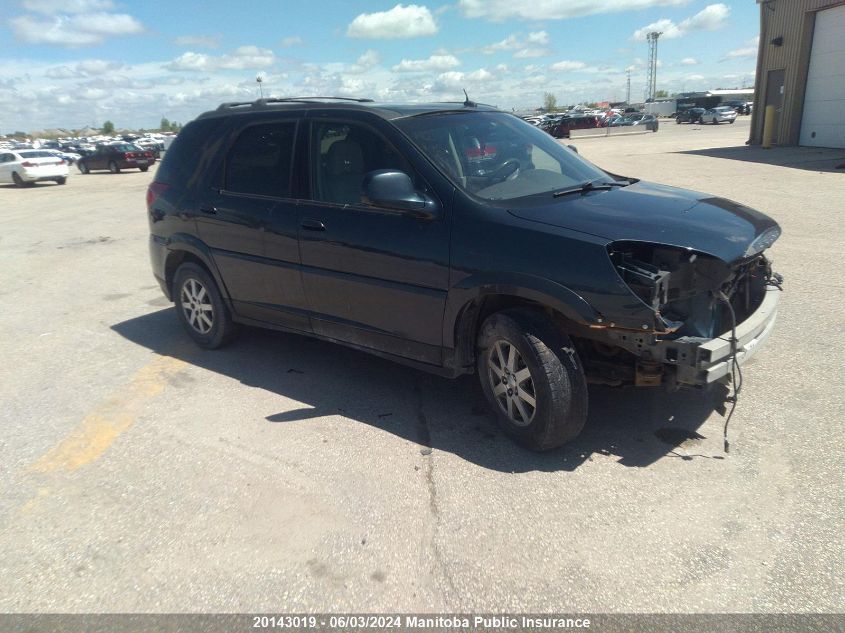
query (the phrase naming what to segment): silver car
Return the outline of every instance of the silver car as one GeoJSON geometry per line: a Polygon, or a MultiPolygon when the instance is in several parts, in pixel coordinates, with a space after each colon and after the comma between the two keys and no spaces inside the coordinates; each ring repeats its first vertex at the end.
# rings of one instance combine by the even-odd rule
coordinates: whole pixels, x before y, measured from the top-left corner
{"type": "Polygon", "coordinates": [[[727,122],[733,124],[737,117],[736,111],[732,108],[728,106],[720,106],[706,110],[702,117],[704,123],[718,124],[723,122],[727,122]]]}

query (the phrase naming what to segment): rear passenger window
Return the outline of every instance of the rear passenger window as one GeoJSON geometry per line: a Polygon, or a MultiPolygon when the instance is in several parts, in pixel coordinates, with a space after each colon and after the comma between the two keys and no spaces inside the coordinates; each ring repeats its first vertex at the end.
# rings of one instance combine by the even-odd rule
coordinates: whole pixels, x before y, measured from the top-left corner
{"type": "Polygon", "coordinates": [[[241,133],[227,156],[225,172],[225,189],[230,192],[276,197],[290,197],[293,151],[296,126],[294,122],[257,125],[248,128],[241,133]]]}

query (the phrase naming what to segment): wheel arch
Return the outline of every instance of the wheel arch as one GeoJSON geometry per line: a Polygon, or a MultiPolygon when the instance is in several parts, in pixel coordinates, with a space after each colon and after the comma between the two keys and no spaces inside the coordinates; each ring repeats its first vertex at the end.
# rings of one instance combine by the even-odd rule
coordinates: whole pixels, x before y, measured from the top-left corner
{"type": "Polygon", "coordinates": [[[177,269],[184,263],[193,262],[205,269],[214,280],[225,302],[230,303],[230,297],[227,289],[215,265],[209,248],[196,238],[186,234],[177,234],[170,238],[168,246],[168,253],[164,264],[165,282],[171,300],[173,296],[173,282],[177,269]]]}
{"type": "Polygon", "coordinates": [[[581,296],[568,288],[545,279],[520,276],[504,281],[500,278],[494,283],[465,284],[451,290],[445,314],[443,338],[446,355],[445,364],[456,373],[467,373],[474,370],[475,356],[475,345],[479,328],[487,317],[503,310],[519,307],[527,307],[547,312],[564,330],[573,329],[595,323],[599,315],[581,296]]]}

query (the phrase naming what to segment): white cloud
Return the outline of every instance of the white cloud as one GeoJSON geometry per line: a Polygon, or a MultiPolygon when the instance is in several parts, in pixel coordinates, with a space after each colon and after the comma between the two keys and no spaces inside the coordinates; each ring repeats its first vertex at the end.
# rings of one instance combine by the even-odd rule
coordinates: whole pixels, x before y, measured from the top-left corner
{"type": "Polygon", "coordinates": [[[545,46],[549,43],[549,37],[547,31],[530,32],[527,37],[527,42],[534,44],[545,46]]]}
{"type": "Polygon", "coordinates": [[[726,26],[727,20],[730,14],[730,8],[726,5],[722,3],[709,5],[698,13],[682,22],[681,27],[687,31],[706,30],[710,31],[717,30],[726,26]]]}
{"type": "Polygon", "coordinates": [[[179,46],[207,48],[217,48],[219,44],[219,38],[215,36],[196,36],[187,35],[174,38],[174,43],[179,46]]]}
{"type": "Polygon", "coordinates": [[[554,63],[550,66],[550,70],[557,72],[577,71],[585,68],[586,64],[580,61],[565,60],[554,63]]]}
{"type": "Polygon", "coordinates": [[[542,57],[547,56],[551,54],[551,50],[544,48],[533,48],[529,47],[527,48],[521,49],[515,53],[514,53],[513,57],[519,59],[526,59],[542,57]]]}
{"type": "Polygon", "coordinates": [[[280,45],[284,48],[290,48],[295,46],[302,45],[305,41],[299,36],[291,36],[281,39],[280,45]]]}
{"type": "Polygon", "coordinates": [[[127,14],[105,13],[77,13],[73,15],[59,15],[51,19],[25,15],[11,19],[10,23],[18,39],[30,44],[49,44],[70,47],[75,47],[98,44],[108,37],[113,37],[137,34],[144,31],[143,25],[133,17],[127,14]]]}
{"type": "Polygon", "coordinates": [[[689,0],[604,0],[600,3],[593,0],[535,0],[529,3],[510,0],[459,0],[458,5],[467,18],[481,18],[493,21],[503,21],[514,18],[533,21],[555,19],[566,19],[598,14],[610,13],[642,9],[661,6],[677,6],[687,3],[689,0]]]}
{"type": "Polygon", "coordinates": [[[256,46],[241,46],[228,55],[215,56],[189,51],[163,65],[167,70],[178,71],[210,71],[222,69],[237,70],[253,69],[275,64],[276,58],[272,50],[260,48],[256,46]]]}
{"type": "Polygon", "coordinates": [[[405,6],[398,4],[391,9],[383,12],[359,14],[349,25],[347,29],[347,36],[355,38],[378,39],[402,39],[434,35],[439,31],[430,10],[426,6],[411,5],[405,6]]]}
{"type": "Polygon", "coordinates": [[[396,72],[444,71],[461,65],[459,59],[452,55],[436,55],[431,55],[428,59],[416,60],[412,60],[404,59],[398,64],[391,69],[396,72]]]}
{"type": "Polygon", "coordinates": [[[709,5],[698,13],[676,24],[672,20],[664,18],[640,28],[634,32],[632,39],[641,41],[645,41],[648,33],[653,32],[661,32],[661,39],[673,39],[682,37],[691,32],[704,30],[711,31],[725,27],[730,13],[730,8],[723,3],[709,5]]]}
{"type": "Polygon", "coordinates": [[[481,52],[488,55],[505,51],[515,51],[513,57],[519,59],[527,59],[551,55],[551,51],[546,46],[549,42],[549,34],[545,31],[538,31],[536,32],[531,32],[524,38],[517,34],[512,34],[500,41],[490,45],[481,48],[481,52]]]}
{"type": "Polygon", "coordinates": [[[369,49],[359,56],[356,63],[346,68],[346,72],[356,74],[366,73],[376,67],[380,61],[379,53],[375,50],[369,49]]]}
{"type": "Polygon", "coordinates": [[[759,36],[755,37],[747,42],[747,46],[730,51],[726,54],[722,61],[732,59],[755,58],[757,57],[758,51],[759,36]]]}
{"type": "Polygon", "coordinates": [[[509,35],[508,37],[498,42],[482,48],[482,52],[486,54],[492,54],[496,52],[517,49],[522,45],[516,35],[509,35]]]}
{"type": "Polygon", "coordinates": [[[28,11],[47,15],[79,13],[86,13],[111,10],[114,6],[112,0],[24,0],[22,3],[23,8],[28,11]]]}
{"type": "Polygon", "coordinates": [[[684,66],[689,66],[698,65],[699,63],[696,59],[691,57],[688,57],[681,60],[680,64],[684,66]]]}

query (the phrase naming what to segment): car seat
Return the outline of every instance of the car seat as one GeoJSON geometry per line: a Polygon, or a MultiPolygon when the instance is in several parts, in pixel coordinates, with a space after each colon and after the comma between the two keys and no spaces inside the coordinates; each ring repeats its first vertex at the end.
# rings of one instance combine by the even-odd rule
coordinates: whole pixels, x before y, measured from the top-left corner
{"type": "Polygon", "coordinates": [[[344,204],[356,204],[361,202],[362,192],[361,188],[364,172],[364,164],[361,146],[356,142],[349,140],[338,140],[332,144],[326,155],[325,173],[323,183],[323,191],[326,201],[344,204]]]}

